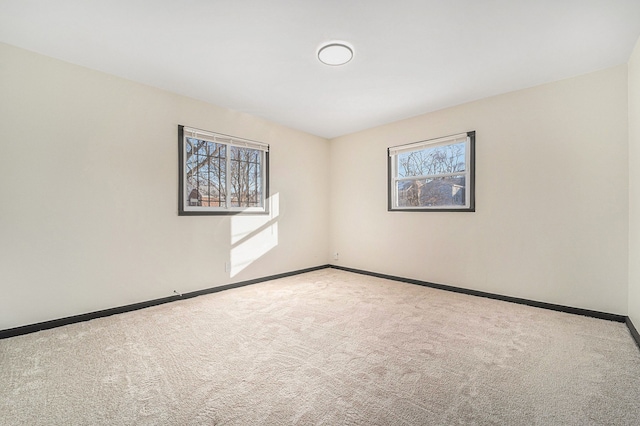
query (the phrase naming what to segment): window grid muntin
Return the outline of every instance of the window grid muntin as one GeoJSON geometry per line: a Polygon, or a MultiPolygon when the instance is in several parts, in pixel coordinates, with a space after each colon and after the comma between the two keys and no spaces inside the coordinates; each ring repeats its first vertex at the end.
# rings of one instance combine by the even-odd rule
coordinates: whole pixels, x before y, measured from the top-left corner
{"type": "MultiPolygon", "coordinates": [[[[247,196],[252,198],[254,201],[246,200],[246,206],[241,206],[241,200],[238,196],[236,190],[237,204],[239,205],[234,205],[234,195],[233,188],[230,194],[229,201],[232,207],[263,207],[262,192],[262,153],[258,150],[233,146],[230,146],[229,165],[228,170],[240,169],[243,163],[246,164],[248,180],[247,196]],[[250,159],[238,159],[237,156],[243,152],[250,159]],[[253,184],[251,181],[251,173],[253,176],[253,184]],[[253,196],[250,195],[253,191],[253,196]],[[233,157],[235,153],[236,158],[233,157]]],[[[229,184],[234,186],[234,177],[240,178],[245,176],[245,173],[232,174],[229,184]]],[[[242,185],[239,181],[237,184],[242,185]]]]}
{"type": "MultiPolygon", "coordinates": [[[[263,143],[250,141],[228,136],[202,131],[197,132],[198,137],[188,136],[194,134],[192,129],[180,126],[182,137],[182,156],[181,167],[183,171],[181,176],[182,184],[180,214],[214,214],[237,213],[268,213],[266,200],[268,196],[268,156],[269,146],[263,143]],[[225,185],[221,185],[222,190],[220,192],[225,198],[220,200],[220,206],[191,206],[188,199],[189,193],[188,170],[190,162],[188,156],[189,146],[188,139],[197,140],[208,143],[209,148],[214,144],[224,147],[228,155],[231,148],[241,151],[253,152],[250,156],[250,168],[253,174],[251,180],[251,199],[249,203],[242,202],[247,206],[241,206],[231,201],[231,178],[227,179],[231,166],[231,154],[224,157],[225,166],[220,175],[220,179],[225,179],[225,185]],[[203,132],[205,137],[199,138],[203,132]]],[[[220,162],[221,158],[216,157],[220,162]]]]}
{"type": "Polygon", "coordinates": [[[222,163],[225,159],[227,149],[226,145],[210,141],[187,137],[185,143],[187,161],[184,179],[186,184],[185,187],[186,202],[188,207],[219,207],[225,205],[226,193],[226,170],[222,167],[222,163]],[[198,195],[197,202],[193,197],[195,190],[198,195]],[[190,175],[195,166],[195,172],[190,175]],[[212,206],[212,203],[217,205],[212,206]]]}

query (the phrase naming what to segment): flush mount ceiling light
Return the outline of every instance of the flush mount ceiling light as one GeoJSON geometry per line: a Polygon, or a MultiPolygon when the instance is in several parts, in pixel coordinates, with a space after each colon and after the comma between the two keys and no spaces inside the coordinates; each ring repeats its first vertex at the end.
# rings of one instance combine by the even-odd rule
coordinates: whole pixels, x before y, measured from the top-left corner
{"type": "Polygon", "coordinates": [[[318,59],[324,64],[332,66],[337,66],[345,64],[353,58],[353,47],[346,43],[341,41],[334,41],[322,45],[317,52],[318,59]]]}

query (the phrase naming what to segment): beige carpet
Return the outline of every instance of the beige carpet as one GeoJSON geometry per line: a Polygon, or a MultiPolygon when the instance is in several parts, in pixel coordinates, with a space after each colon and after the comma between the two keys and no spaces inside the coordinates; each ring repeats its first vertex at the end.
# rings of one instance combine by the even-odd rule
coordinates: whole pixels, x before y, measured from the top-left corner
{"type": "Polygon", "coordinates": [[[542,425],[640,425],[640,353],[624,324],[588,318],[426,288],[330,269],[309,273],[0,341],[0,425],[266,425],[311,424],[334,425],[443,425],[451,424],[542,425]]]}

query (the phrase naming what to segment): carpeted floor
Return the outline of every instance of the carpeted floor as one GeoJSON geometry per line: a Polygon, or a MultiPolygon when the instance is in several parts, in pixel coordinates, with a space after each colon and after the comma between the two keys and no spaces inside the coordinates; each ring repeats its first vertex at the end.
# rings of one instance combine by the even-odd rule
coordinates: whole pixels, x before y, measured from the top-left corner
{"type": "Polygon", "coordinates": [[[432,425],[467,424],[490,425],[640,425],[640,353],[624,324],[583,317],[427,288],[330,269],[318,271],[0,341],[0,425],[316,425],[432,425]]]}

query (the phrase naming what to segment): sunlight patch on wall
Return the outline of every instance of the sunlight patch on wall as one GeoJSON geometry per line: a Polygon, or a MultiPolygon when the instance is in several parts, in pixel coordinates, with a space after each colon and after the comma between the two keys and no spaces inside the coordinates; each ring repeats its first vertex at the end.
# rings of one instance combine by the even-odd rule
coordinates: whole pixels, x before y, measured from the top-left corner
{"type": "Polygon", "coordinates": [[[232,217],[231,222],[230,276],[234,277],[248,266],[278,245],[278,223],[277,219],[279,214],[279,194],[273,194],[267,201],[269,204],[269,215],[237,215],[232,217]]]}

